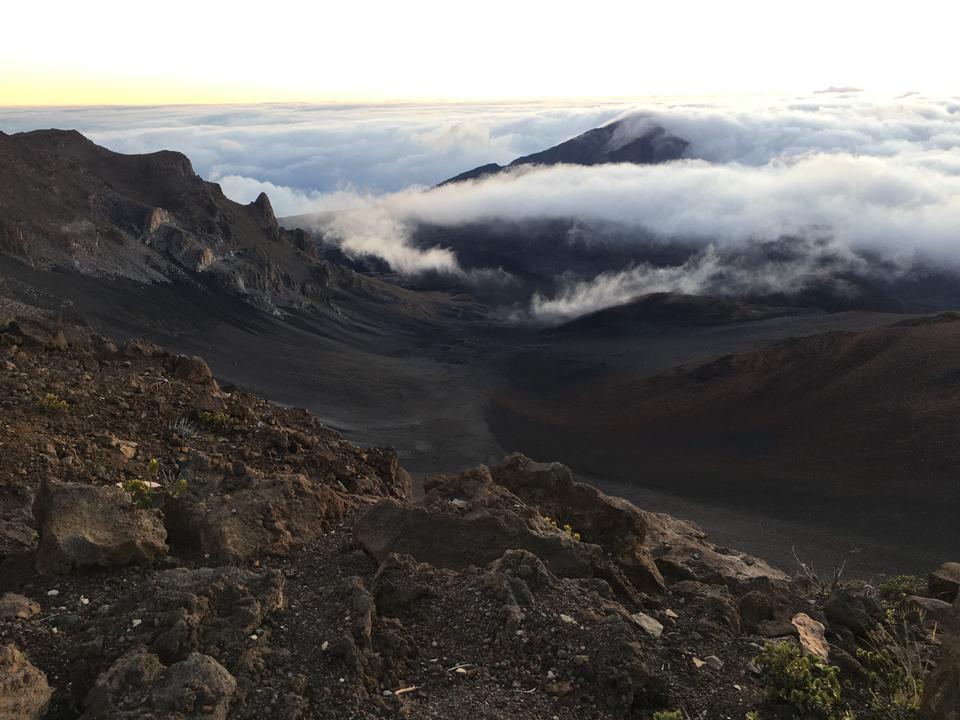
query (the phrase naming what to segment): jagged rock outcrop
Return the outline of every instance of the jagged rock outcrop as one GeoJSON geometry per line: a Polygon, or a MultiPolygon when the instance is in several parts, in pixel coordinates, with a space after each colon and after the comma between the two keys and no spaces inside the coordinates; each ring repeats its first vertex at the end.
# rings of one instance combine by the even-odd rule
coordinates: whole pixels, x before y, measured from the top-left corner
{"type": "Polygon", "coordinates": [[[939,662],[930,675],[925,679],[920,711],[922,717],[928,720],[960,720],[960,597],[955,601],[953,611],[955,615],[954,626],[955,630],[944,638],[942,654],[939,662]]]}
{"type": "Polygon", "coordinates": [[[9,619],[28,619],[36,615],[40,612],[40,607],[38,603],[24,596],[17,593],[8,592],[0,595],[0,620],[9,619]]]}
{"type": "Polygon", "coordinates": [[[334,307],[334,297],[361,288],[372,295],[397,296],[397,289],[319,258],[313,242],[302,230],[290,231],[280,227],[268,197],[261,193],[254,202],[244,205],[228,199],[217,184],[198,178],[188,158],[178,152],[164,151],[143,155],[124,155],[99,147],[76,131],[43,130],[0,136],[0,191],[3,197],[0,225],[0,253],[13,256],[37,268],[67,268],[87,275],[128,278],[145,284],[188,283],[202,287],[210,281],[273,314],[288,308],[311,308],[327,314],[334,307]]]}
{"type": "Polygon", "coordinates": [[[48,683],[45,674],[39,670],[13,645],[0,645],[0,720],[40,720],[44,715],[53,692],[48,683]]]}
{"type": "Polygon", "coordinates": [[[213,374],[208,364],[201,358],[194,356],[190,357],[186,356],[178,356],[175,361],[173,375],[177,378],[199,385],[210,384],[213,380],[213,374]]]}
{"type": "Polygon", "coordinates": [[[36,560],[37,570],[44,574],[62,574],[85,568],[122,566],[133,563],[147,564],[167,552],[166,533],[159,512],[136,507],[130,494],[119,488],[91,486],[47,480],[41,486],[34,503],[34,512],[40,537],[36,560]]]}
{"type": "Polygon", "coordinates": [[[960,594],[960,562],[947,562],[936,570],[930,573],[928,578],[929,592],[931,597],[948,602],[953,602],[960,594]]]}
{"type": "Polygon", "coordinates": [[[407,507],[394,500],[383,499],[361,516],[354,527],[355,536],[360,545],[376,559],[381,560],[394,553],[411,555],[418,560],[441,568],[462,569],[472,565],[482,565],[493,561],[510,549],[526,549],[541,558],[556,574],[575,577],[590,576],[592,567],[591,560],[597,553],[578,548],[574,541],[544,525],[532,528],[520,516],[505,511],[487,510],[462,515],[456,511],[447,512],[423,507],[407,507]]]}
{"type": "Polygon", "coordinates": [[[520,454],[513,454],[490,470],[494,482],[508,489],[541,514],[554,520],[561,527],[568,525],[586,542],[599,545],[609,554],[624,573],[639,589],[655,589],[663,586],[663,579],[644,543],[647,531],[647,518],[628,501],[606,495],[593,487],[574,482],[570,469],[558,463],[537,463],[520,454]]]}
{"type": "Polygon", "coordinates": [[[165,509],[172,542],[180,546],[197,550],[220,561],[237,562],[255,559],[264,555],[284,555],[329,531],[343,518],[352,501],[332,488],[314,482],[300,474],[259,479],[249,475],[232,478],[220,486],[220,491],[203,495],[190,491],[168,502],[165,509]]]}
{"type": "Polygon", "coordinates": [[[133,649],[115,662],[108,671],[99,677],[95,686],[86,696],[83,720],[225,720],[236,688],[236,679],[212,657],[195,652],[183,660],[165,667],[158,658],[143,647],[133,649]]]}

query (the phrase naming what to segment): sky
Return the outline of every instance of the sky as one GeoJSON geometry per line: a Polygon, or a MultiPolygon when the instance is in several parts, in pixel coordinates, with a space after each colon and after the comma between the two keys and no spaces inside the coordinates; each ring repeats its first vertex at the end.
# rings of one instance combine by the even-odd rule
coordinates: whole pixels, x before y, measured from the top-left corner
{"type": "Polygon", "coordinates": [[[387,100],[446,101],[588,97],[633,97],[663,94],[807,91],[826,86],[854,86],[892,93],[913,90],[947,92],[954,81],[958,8],[942,0],[915,0],[911,2],[808,0],[797,4],[762,0],[678,0],[668,3],[639,1],[588,3],[559,0],[489,0],[473,3],[430,0],[361,0],[316,2],[224,0],[169,0],[162,4],[109,0],[27,2],[14,0],[4,6],[4,41],[0,46],[0,105],[55,105],[383,101],[387,100]]]}

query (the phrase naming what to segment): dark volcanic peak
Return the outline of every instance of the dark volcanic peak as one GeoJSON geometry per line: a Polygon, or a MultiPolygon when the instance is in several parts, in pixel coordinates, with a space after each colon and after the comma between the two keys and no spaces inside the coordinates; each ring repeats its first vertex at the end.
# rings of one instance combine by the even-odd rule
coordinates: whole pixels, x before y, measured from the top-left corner
{"type": "Polygon", "coordinates": [[[44,130],[0,136],[0,254],[13,256],[37,268],[68,268],[88,275],[124,278],[150,283],[197,281],[201,274],[264,309],[311,306],[332,309],[332,299],[344,288],[374,296],[390,296],[396,292],[389,286],[364,279],[319,257],[312,238],[302,230],[282,230],[265,193],[246,206],[228,199],[218,185],[199,178],[185,154],[169,151],[127,156],[99,146],[74,130],[44,130]]]}
{"type": "Polygon", "coordinates": [[[446,181],[440,185],[476,179],[498,173],[508,168],[526,165],[554,165],[558,164],[595,165],[614,163],[655,164],[683,158],[689,144],[686,140],[678,137],[661,127],[638,118],[627,118],[589,131],[543,151],[515,159],[506,166],[493,163],[474,168],[446,181]]]}

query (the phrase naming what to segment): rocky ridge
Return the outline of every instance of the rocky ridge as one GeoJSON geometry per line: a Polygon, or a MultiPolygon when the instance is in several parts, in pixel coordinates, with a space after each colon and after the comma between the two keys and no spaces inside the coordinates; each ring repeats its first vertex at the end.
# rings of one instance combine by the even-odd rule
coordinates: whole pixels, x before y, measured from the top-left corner
{"type": "Polygon", "coordinates": [[[100,147],[76,131],[42,130],[10,135],[0,132],[0,252],[38,268],[57,269],[148,284],[212,282],[270,313],[307,308],[337,315],[337,296],[344,294],[376,298],[382,302],[398,302],[403,293],[387,284],[362,277],[344,267],[320,258],[312,238],[302,230],[290,230],[280,227],[268,197],[262,193],[247,206],[228,199],[217,184],[200,179],[187,156],[170,150],[141,155],[124,155],[100,147]]]}
{"type": "Polygon", "coordinates": [[[0,718],[649,718],[659,711],[678,709],[689,717],[793,717],[796,711],[775,699],[760,655],[777,640],[841,669],[844,708],[871,719],[875,671],[868,651],[909,647],[927,676],[921,717],[956,720],[960,575],[953,563],[933,572],[926,587],[911,585],[894,597],[885,584],[822,582],[807,568],[792,576],[747,554],[713,545],[693,524],[642,510],[575,481],[568,468],[512,454],[498,464],[425,479],[421,495],[391,449],[357,448],[306,411],[274,405],[239,388],[220,385],[203,359],[172,354],[143,340],[119,343],[49,317],[17,312],[0,319],[0,666],[0,718]]]}

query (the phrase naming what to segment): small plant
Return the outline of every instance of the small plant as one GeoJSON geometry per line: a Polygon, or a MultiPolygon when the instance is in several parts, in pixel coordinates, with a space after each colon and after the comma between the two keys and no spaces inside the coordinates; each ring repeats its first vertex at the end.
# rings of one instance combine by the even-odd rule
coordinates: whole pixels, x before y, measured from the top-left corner
{"type": "Polygon", "coordinates": [[[792,552],[796,567],[794,574],[795,578],[806,584],[815,596],[825,597],[839,587],[849,561],[853,556],[861,552],[861,548],[853,547],[848,550],[845,556],[838,557],[832,567],[829,581],[823,580],[812,564],[801,560],[794,546],[792,552]]]}
{"type": "Polygon", "coordinates": [[[187,417],[180,417],[170,424],[169,428],[171,432],[175,433],[184,438],[191,438],[196,436],[197,432],[197,428],[187,417]]]}
{"type": "Polygon", "coordinates": [[[895,575],[884,579],[877,587],[878,595],[892,605],[899,605],[905,600],[907,596],[913,595],[922,594],[925,588],[925,583],[921,578],[911,575],[895,575]]]}
{"type": "Polygon", "coordinates": [[[69,407],[67,401],[62,399],[54,393],[47,393],[38,399],[38,405],[42,411],[51,414],[66,413],[69,407]]]}
{"type": "Polygon", "coordinates": [[[217,412],[203,411],[199,413],[199,421],[201,425],[209,429],[221,431],[232,427],[232,418],[227,414],[223,412],[217,412]]]}
{"type": "Polygon", "coordinates": [[[760,712],[753,710],[747,712],[745,716],[745,720],[761,720],[760,712]]]}
{"type": "Polygon", "coordinates": [[[167,495],[172,498],[177,498],[187,489],[188,485],[187,479],[181,472],[163,469],[159,476],[161,482],[161,486],[164,488],[167,495]]]}
{"type": "Polygon", "coordinates": [[[928,670],[920,642],[912,639],[909,625],[904,618],[898,623],[891,623],[890,628],[880,624],[868,634],[868,648],[857,648],[857,657],[867,672],[869,713],[867,717],[873,720],[914,720],[919,717],[920,702],[923,691],[923,678],[928,670]]]}
{"type": "Polygon", "coordinates": [[[543,518],[546,523],[557,530],[561,530],[569,537],[577,542],[581,542],[581,536],[579,532],[575,532],[570,524],[559,525],[557,521],[549,517],[544,516],[543,518]]]}
{"type": "Polygon", "coordinates": [[[156,458],[152,458],[148,463],[145,474],[147,479],[139,477],[121,482],[121,487],[132,496],[133,502],[141,508],[148,509],[162,505],[166,498],[176,498],[185,491],[188,485],[187,479],[179,472],[163,469],[156,458]]]}
{"type": "Polygon", "coordinates": [[[756,658],[755,662],[761,671],[761,679],[771,700],[785,702],[801,712],[827,720],[832,720],[839,717],[840,694],[839,671],[837,667],[828,665],[813,656],[805,654],[797,645],[789,642],[780,642],[768,645],[756,658]]]}
{"type": "Polygon", "coordinates": [[[653,720],[686,720],[682,710],[671,710],[669,711],[658,711],[653,714],[653,720]]]}
{"type": "Polygon", "coordinates": [[[140,477],[126,480],[121,483],[121,487],[132,497],[134,504],[141,508],[148,509],[154,507],[155,488],[149,483],[140,477]]]}

